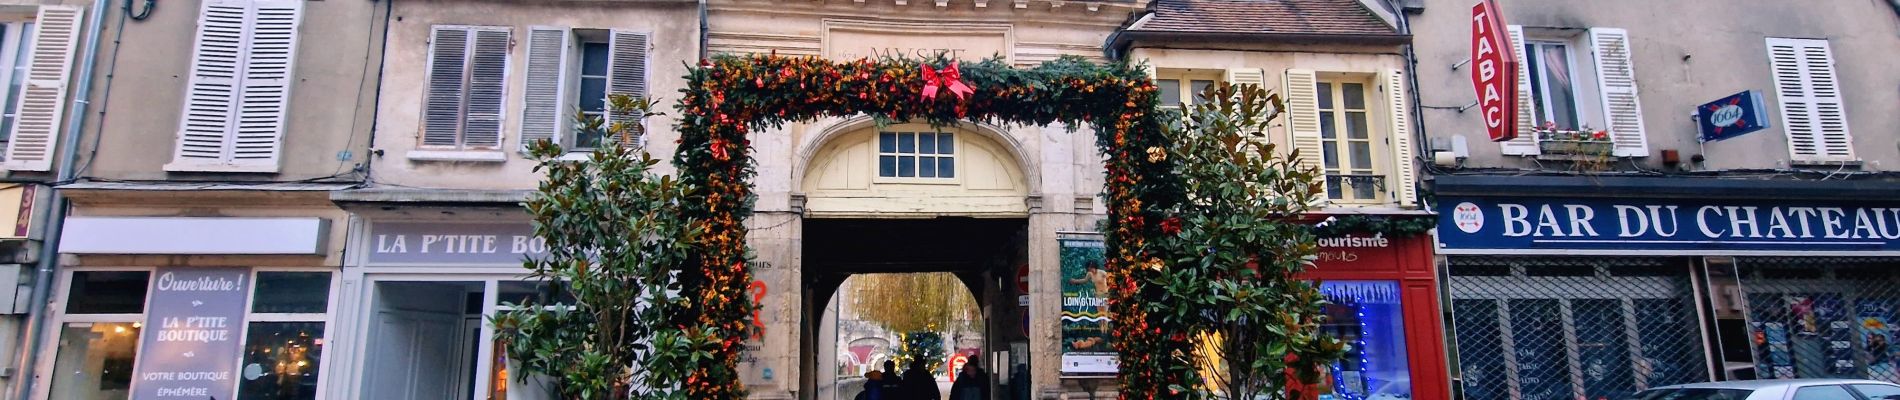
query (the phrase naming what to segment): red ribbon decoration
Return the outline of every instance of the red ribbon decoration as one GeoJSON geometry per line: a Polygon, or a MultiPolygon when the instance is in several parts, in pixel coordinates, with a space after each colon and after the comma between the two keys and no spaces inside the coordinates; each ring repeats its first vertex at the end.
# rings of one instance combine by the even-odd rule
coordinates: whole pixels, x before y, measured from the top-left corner
{"type": "Polygon", "coordinates": [[[922,95],[924,100],[931,101],[942,91],[947,90],[960,101],[973,94],[974,90],[962,81],[958,62],[951,62],[941,72],[928,65],[924,66],[922,71],[925,84],[922,95]]]}

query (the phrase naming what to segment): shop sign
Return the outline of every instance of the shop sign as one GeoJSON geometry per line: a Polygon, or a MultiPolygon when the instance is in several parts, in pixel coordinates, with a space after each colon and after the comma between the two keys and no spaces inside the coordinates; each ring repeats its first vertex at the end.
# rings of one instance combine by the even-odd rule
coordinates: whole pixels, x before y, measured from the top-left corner
{"type": "Polygon", "coordinates": [[[1591,250],[1623,253],[1662,252],[1691,252],[1704,255],[1815,252],[1900,254],[1900,208],[1894,204],[1855,202],[1710,200],[1706,199],[1576,199],[1443,197],[1438,236],[1445,254],[1471,254],[1531,253],[1561,250],[1591,250]]]}
{"type": "Polygon", "coordinates": [[[1117,357],[1111,346],[1110,319],[1106,302],[1108,294],[1106,272],[1104,265],[1105,249],[1103,240],[1099,236],[1092,238],[1060,239],[1059,260],[1061,267],[1061,373],[1065,375],[1096,375],[1115,374],[1118,370],[1117,357]]]}
{"type": "Polygon", "coordinates": [[[241,330],[245,323],[246,296],[249,290],[249,270],[244,268],[177,267],[156,269],[148,301],[148,310],[131,400],[232,398],[236,390],[241,330]]]}
{"type": "Polygon", "coordinates": [[[519,265],[528,258],[547,254],[547,243],[534,235],[533,226],[525,222],[374,222],[370,226],[367,260],[371,265],[519,265]]]}
{"type": "Polygon", "coordinates": [[[1760,92],[1749,90],[1726,97],[1697,107],[1696,112],[1701,141],[1705,142],[1722,140],[1765,129],[1769,126],[1769,121],[1760,92]]]}
{"type": "Polygon", "coordinates": [[[1371,235],[1351,235],[1336,237],[1321,237],[1316,240],[1318,251],[1314,260],[1315,269],[1321,271],[1332,271],[1383,270],[1390,269],[1398,263],[1397,240],[1378,234],[1371,235]]]}
{"type": "Polygon", "coordinates": [[[1517,138],[1516,125],[1518,108],[1517,83],[1516,48],[1509,44],[1506,28],[1495,0],[1482,0],[1473,9],[1471,20],[1471,78],[1479,103],[1480,114],[1491,140],[1495,142],[1509,141],[1517,138]]]}

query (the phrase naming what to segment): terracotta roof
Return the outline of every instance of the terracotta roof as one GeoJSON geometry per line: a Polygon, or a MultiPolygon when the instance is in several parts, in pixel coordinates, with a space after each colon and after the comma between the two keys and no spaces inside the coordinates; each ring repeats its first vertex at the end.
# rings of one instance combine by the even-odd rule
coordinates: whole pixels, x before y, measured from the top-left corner
{"type": "Polygon", "coordinates": [[[1130,26],[1128,31],[1147,32],[1252,34],[1319,35],[1398,35],[1397,31],[1356,0],[1154,0],[1152,16],[1130,26]]]}

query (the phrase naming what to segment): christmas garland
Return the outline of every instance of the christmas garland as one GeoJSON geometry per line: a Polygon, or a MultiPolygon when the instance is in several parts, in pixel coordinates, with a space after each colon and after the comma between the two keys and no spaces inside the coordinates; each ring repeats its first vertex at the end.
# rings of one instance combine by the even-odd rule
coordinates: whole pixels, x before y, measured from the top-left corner
{"type": "Polygon", "coordinates": [[[1313,226],[1312,230],[1314,235],[1321,238],[1345,236],[1351,234],[1375,234],[1390,238],[1406,238],[1422,235],[1435,228],[1437,224],[1436,216],[1387,216],[1343,215],[1329,217],[1313,226]]]}
{"type": "Polygon", "coordinates": [[[1177,357],[1193,352],[1185,324],[1151,317],[1144,302],[1163,297],[1163,289],[1151,283],[1177,251],[1144,239],[1162,237],[1163,213],[1185,199],[1183,182],[1173,174],[1170,158],[1151,156],[1169,149],[1156,88],[1141,68],[1124,65],[1098,65],[1070,56],[1028,69],[1016,69],[999,59],[975,62],[893,59],[835,62],[817,57],[721,56],[691,70],[679,104],[679,146],[673,160],[690,202],[682,207],[700,233],[692,259],[679,276],[682,293],[696,300],[674,311],[674,324],[708,356],[677,371],[655,371],[663,376],[674,376],[686,399],[739,399],[745,396],[737,368],[754,305],[744,289],[751,280],[743,219],[751,214],[754,197],[749,181],[755,173],[747,134],[797,121],[868,114],[884,121],[920,121],[941,127],[967,121],[1093,128],[1106,165],[1106,198],[1109,209],[1106,264],[1112,288],[1108,306],[1114,319],[1113,338],[1120,360],[1122,398],[1150,399],[1189,398],[1198,379],[1192,365],[1177,357]]]}

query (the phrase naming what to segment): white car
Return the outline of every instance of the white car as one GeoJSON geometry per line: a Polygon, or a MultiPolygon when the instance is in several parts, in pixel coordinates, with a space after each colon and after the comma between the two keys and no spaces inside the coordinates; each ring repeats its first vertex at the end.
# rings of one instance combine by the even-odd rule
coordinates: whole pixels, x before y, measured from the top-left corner
{"type": "Polygon", "coordinates": [[[1878,381],[1847,379],[1794,379],[1790,380],[1750,380],[1686,384],[1654,388],[1632,395],[1631,400],[1900,400],[1900,385],[1878,381]]]}

